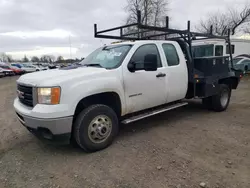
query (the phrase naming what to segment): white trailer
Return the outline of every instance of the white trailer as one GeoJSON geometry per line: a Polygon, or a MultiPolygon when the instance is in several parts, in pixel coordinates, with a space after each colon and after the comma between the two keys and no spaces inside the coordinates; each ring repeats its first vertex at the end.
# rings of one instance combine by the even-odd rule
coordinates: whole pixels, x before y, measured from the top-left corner
{"type": "MultiPolygon", "coordinates": [[[[225,41],[226,40],[218,39],[208,39],[204,40],[198,40],[193,42],[193,53],[194,57],[217,56],[229,56],[229,50],[228,46],[225,41]]],[[[232,53],[233,57],[235,57],[241,55],[246,54],[250,55],[250,40],[242,39],[231,39],[232,53]]]]}

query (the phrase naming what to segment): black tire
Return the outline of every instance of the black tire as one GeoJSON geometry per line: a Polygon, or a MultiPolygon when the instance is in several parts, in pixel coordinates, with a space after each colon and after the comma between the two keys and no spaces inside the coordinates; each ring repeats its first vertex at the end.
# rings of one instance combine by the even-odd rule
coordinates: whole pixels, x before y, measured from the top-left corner
{"type": "Polygon", "coordinates": [[[96,104],[98,105],[94,105],[90,106],[82,111],[77,117],[74,124],[73,128],[74,133],[73,134],[76,141],[79,146],[87,152],[93,152],[101,150],[106,148],[110,145],[111,145],[119,130],[119,125],[118,118],[116,114],[113,109],[105,105],[104,105],[96,104]],[[112,126],[111,127],[110,132],[104,141],[99,143],[96,143],[91,140],[91,136],[89,133],[89,127],[92,126],[91,123],[94,119],[98,117],[99,116],[104,116],[108,117],[111,122],[112,126]]]}
{"type": "Polygon", "coordinates": [[[224,84],[221,84],[220,86],[220,90],[218,94],[212,97],[212,106],[213,110],[218,112],[225,111],[227,108],[229,104],[231,96],[231,89],[228,85],[224,84]],[[227,98],[225,99],[224,100],[226,101],[223,101],[223,97],[227,98]]]}

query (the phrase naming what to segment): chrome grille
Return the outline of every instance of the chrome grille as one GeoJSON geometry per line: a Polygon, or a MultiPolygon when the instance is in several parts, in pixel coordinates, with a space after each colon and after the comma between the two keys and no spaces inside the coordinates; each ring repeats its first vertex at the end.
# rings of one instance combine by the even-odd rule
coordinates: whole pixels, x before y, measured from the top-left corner
{"type": "Polygon", "coordinates": [[[26,86],[18,84],[17,87],[17,94],[20,101],[22,103],[25,105],[32,107],[33,107],[33,88],[29,86],[26,86]]]}

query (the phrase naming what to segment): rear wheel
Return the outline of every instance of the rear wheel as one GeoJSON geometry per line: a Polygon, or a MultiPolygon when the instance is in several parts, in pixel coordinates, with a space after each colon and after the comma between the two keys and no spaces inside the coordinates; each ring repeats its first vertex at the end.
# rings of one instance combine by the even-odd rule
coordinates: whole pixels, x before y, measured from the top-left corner
{"type": "Polygon", "coordinates": [[[221,84],[220,87],[220,91],[218,95],[214,96],[213,97],[213,110],[218,111],[218,112],[226,110],[229,104],[231,96],[231,89],[228,85],[224,84],[221,84]]]}
{"type": "Polygon", "coordinates": [[[85,109],[78,115],[74,124],[74,137],[78,145],[83,149],[88,152],[92,152],[104,149],[105,148],[112,144],[113,141],[118,132],[119,128],[119,124],[117,116],[113,109],[105,105],[93,105],[85,109]]]}
{"type": "Polygon", "coordinates": [[[220,90],[218,94],[207,98],[203,99],[203,103],[207,108],[218,112],[225,111],[227,108],[229,104],[231,96],[231,89],[228,85],[224,84],[221,84],[220,86],[220,90]]]}

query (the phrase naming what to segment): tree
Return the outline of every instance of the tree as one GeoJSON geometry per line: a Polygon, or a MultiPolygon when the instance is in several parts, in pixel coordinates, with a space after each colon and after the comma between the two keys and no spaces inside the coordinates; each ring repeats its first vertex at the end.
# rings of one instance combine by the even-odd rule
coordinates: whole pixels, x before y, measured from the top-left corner
{"type": "Polygon", "coordinates": [[[141,12],[141,22],[146,25],[150,25],[159,26],[163,25],[164,18],[167,14],[168,10],[167,7],[169,3],[169,1],[167,0],[127,0],[128,5],[125,8],[125,9],[128,14],[127,21],[126,19],[127,24],[134,23],[138,22],[137,21],[137,10],[140,10],[141,12]]]}
{"type": "Polygon", "coordinates": [[[29,60],[26,56],[26,54],[22,60],[22,62],[29,62],[29,60]]]}
{"type": "Polygon", "coordinates": [[[241,10],[239,10],[235,8],[228,8],[226,12],[219,12],[211,13],[205,20],[201,20],[197,28],[200,32],[206,32],[206,33],[210,32],[210,28],[212,24],[213,26],[213,33],[219,35],[226,35],[229,29],[231,30],[231,34],[234,35],[237,31],[238,30],[242,30],[246,32],[247,32],[246,26],[247,26],[250,21],[250,5],[246,4],[241,10]]]}
{"type": "Polygon", "coordinates": [[[31,59],[32,62],[39,62],[40,61],[38,57],[37,56],[33,56],[31,59]]]}
{"type": "Polygon", "coordinates": [[[63,63],[64,61],[64,60],[63,56],[58,56],[56,62],[59,63],[63,63]]]}
{"type": "Polygon", "coordinates": [[[55,58],[53,55],[45,55],[41,56],[40,60],[41,62],[50,63],[54,62],[55,58]]]}
{"type": "Polygon", "coordinates": [[[0,53],[0,62],[13,62],[14,61],[11,55],[7,55],[6,53],[0,53]]]}

